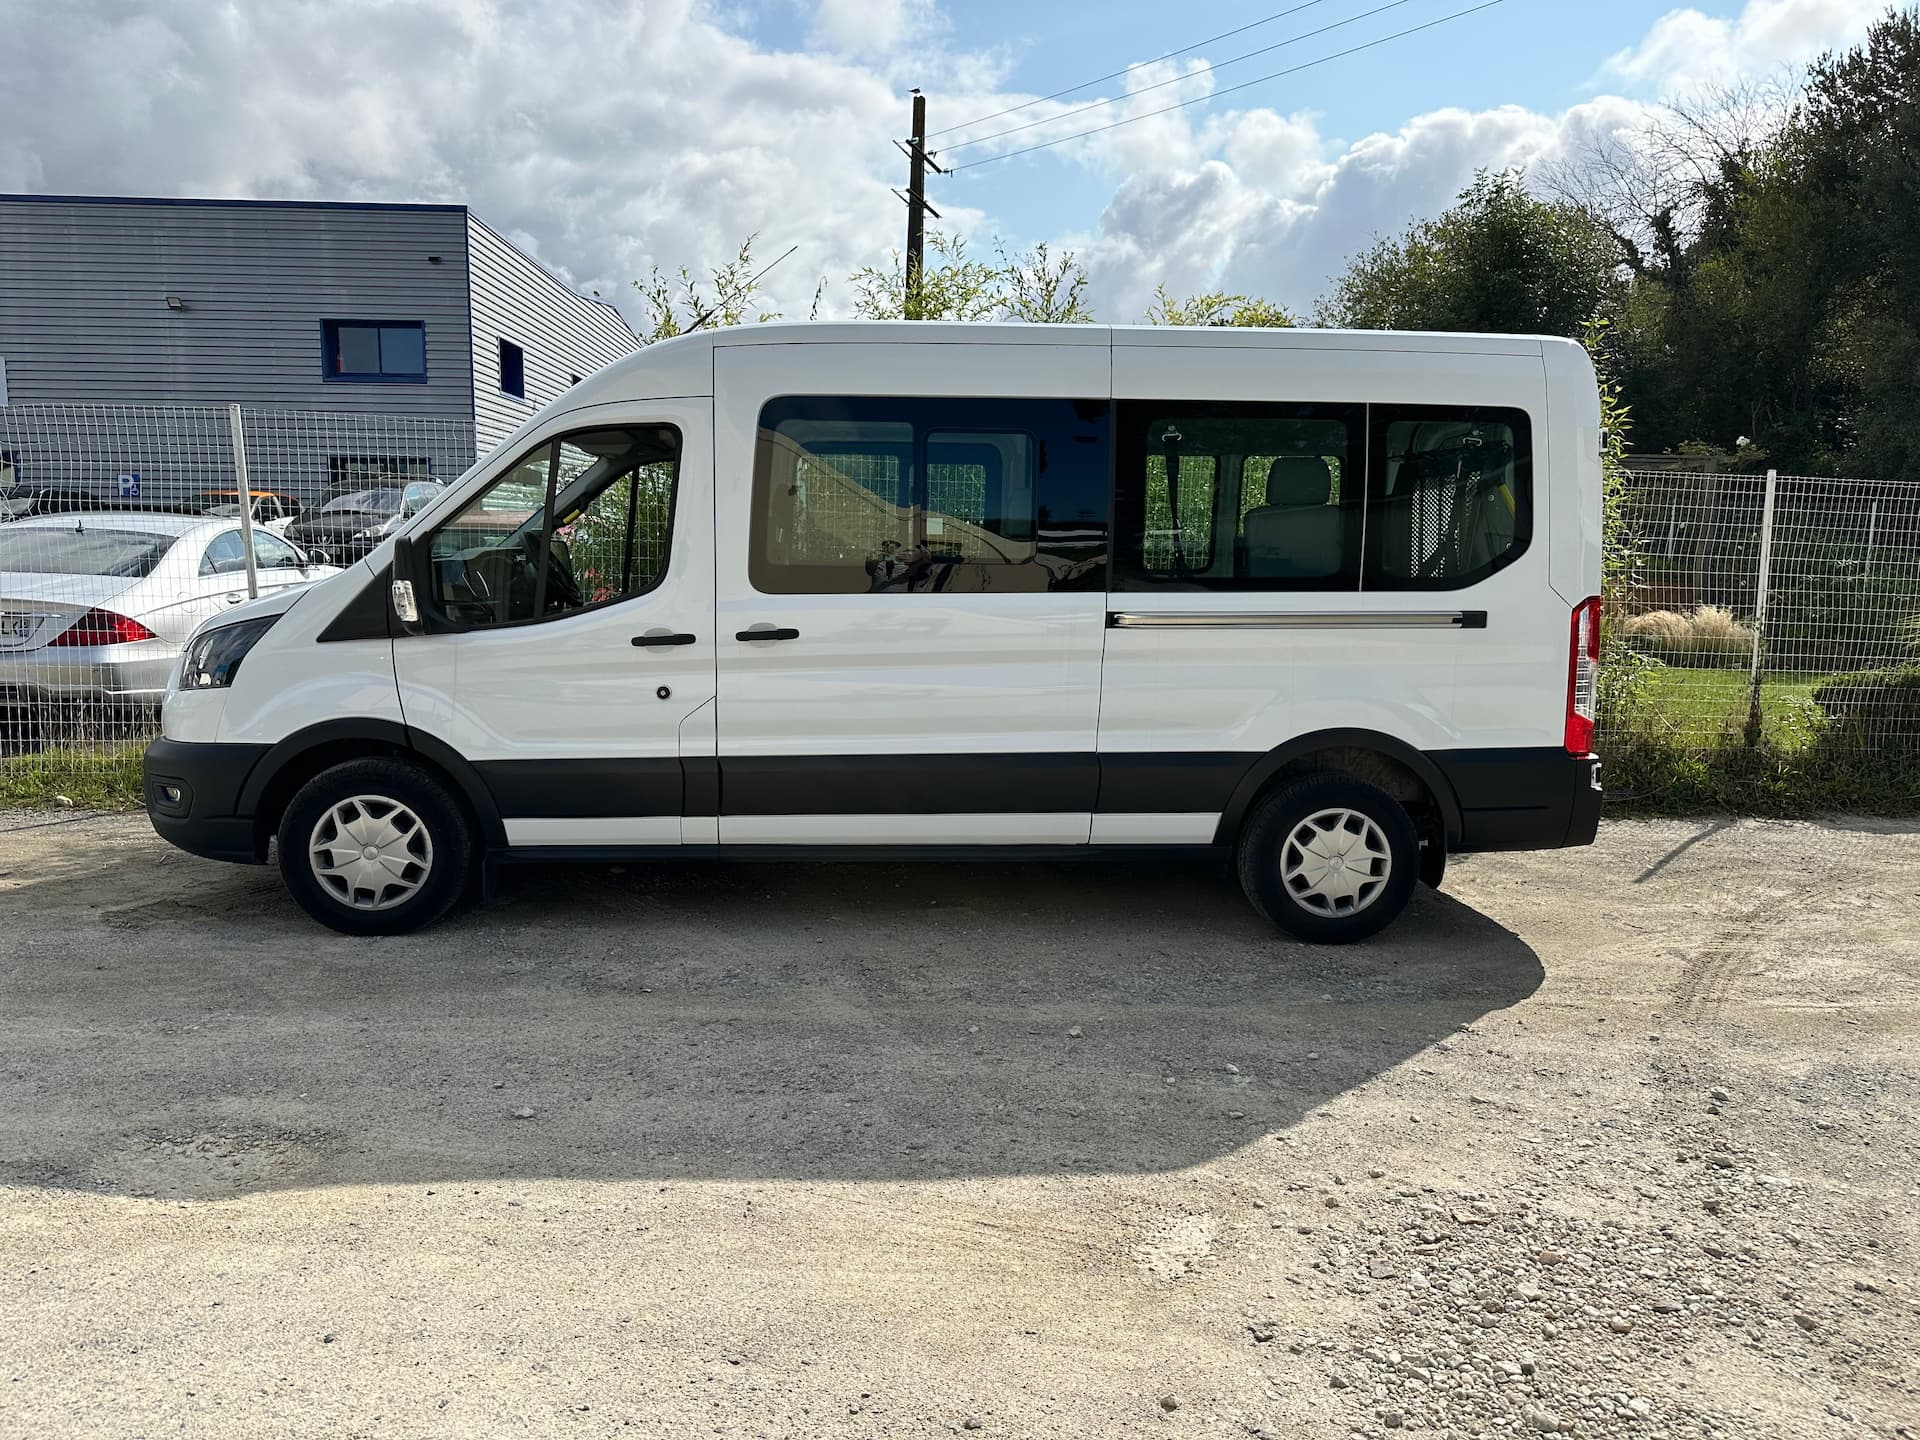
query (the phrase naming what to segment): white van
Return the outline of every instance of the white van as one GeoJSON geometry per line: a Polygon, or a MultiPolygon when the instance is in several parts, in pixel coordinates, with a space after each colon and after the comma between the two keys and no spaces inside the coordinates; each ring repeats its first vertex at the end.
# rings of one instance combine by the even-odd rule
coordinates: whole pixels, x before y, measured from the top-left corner
{"type": "Polygon", "coordinates": [[[807,323],[698,334],[647,348],[574,387],[344,574],[219,616],[188,644],[146,762],[146,799],[158,833],[195,854],[279,866],[294,896],[315,919],[352,934],[401,932],[434,920],[506,862],[677,858],[1044,858],[1165,852],[1230,855],[1252,904],[1287,932],[1316,941],[1353,941],[1391,921],[1420,880],[1438,885],[1449,853],[1589,844],[1601,803],[1592,732],[1601,558],[1600,414],[1594,373],[1581,347],[1559,339],[1275,330],[807,323]]]}

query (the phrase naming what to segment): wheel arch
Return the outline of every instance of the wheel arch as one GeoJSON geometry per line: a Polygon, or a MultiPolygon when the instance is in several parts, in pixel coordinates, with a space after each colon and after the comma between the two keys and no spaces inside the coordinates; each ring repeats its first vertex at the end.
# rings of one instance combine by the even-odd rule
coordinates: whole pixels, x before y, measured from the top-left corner
{"type": "Polygon", "coordinates": [[[427,770],[447,785],[473,822],[479,851],[505,847],[505,828],[492,797],[474,767],[445,743],[395,722],[369,718],[322,722],[278,741],[253,768],[241,789],[238,812],[253,816],[256,853],[263,859],[287,805],[300,787],[327,767],[350,760],[381,755],[402,758],[427,770]]]}
{"type": "Polygon", "coordinates": [[[1256,800],[1276,786],[1299,775],[1315,771],[1342,773],[1379,785],[1402,802],[1431,811],[1427,818],[1415,813],[1416,824],[1428,818],[1449,851],[1459,844],[1462,832],[1461,809],[1452,787],[1438,766],[1418,749],[1385,733],[1358,729],[1329,729],[1294,737],[1262,757],[1242,776],[1222,814],[1215,836],[1215,844],[1234,844],[1256,800]]]}

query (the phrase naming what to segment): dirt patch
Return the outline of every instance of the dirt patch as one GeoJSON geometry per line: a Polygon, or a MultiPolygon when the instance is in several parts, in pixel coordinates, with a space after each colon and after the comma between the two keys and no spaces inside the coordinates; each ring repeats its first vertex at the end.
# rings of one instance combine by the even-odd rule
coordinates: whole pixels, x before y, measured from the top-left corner
{"type": "Polygon", "coordinates": [[[1314,951],[1275,938],[1215,868],[1075,866],[597,867],[510,872],[500,901],[415,938],[357,942],[313,929],[265,872],[202,863],[160,847],[139,820],[102,817],[0,833],[0,1435],[715,1435],[1092,1435],[1832,1437],[1920,1435],[1920,837],[1896,825],[1610,824],[1591,852],[1468,859],[1377,943],[1314,951]]]}

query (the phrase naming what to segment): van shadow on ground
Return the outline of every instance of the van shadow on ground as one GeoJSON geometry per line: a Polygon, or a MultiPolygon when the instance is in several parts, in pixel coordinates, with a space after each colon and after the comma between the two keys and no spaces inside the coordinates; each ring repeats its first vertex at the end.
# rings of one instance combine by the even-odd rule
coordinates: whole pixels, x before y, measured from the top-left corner
{"type": "Polygon", "coordinates": [[[271,871],[176,864],[157,900],[146,849],[115,858],[133,871],[92,909],[26,883],[5,896],[12,936],[0,960],[0,1182],[199,1200],[298,1185],[539,1178],[901,1180],[1168,1170],[1223,1156],[1411,1057],[1456,1028],[1529,997],[1543,981],[1539,960],[1519,938],[1466,906],[1428,891],[1384,938],[1340,951],[1286,943],[1253,915],[1221,867],[1126,864],[551,867],[509,871],[498,899],[421,935],[367,943],[322,932],[291,907],[271,871]]]}

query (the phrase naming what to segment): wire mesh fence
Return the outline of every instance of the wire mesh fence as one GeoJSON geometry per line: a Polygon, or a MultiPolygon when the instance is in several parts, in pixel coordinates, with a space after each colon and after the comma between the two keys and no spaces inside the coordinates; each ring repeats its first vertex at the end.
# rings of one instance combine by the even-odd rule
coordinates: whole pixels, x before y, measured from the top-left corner
{"type": "Polygon", "coordinates": [[[1742,749],[1778,765],[1880,764],[1890,776],[1920,762],[1920,482],[1642,471],[1628,475],[1614,541],[1622,548],[1622,593],[1611,596],[1610,678],[1604,733],[1615,748],[1652,745],[1694,760],[1742,749]]]}
{"type": "MultiPolygon", "coordinates": [[[[253,593],[307,583],[367,553],[407,512],[474,461],[473,425],[439,418],[245,408],[236,425],[230,407],[0,405],[0,761],[0,804],[22,757],[55,757],[83,795],[123,781],[139,744],[152,734],[168,673],[193,626],[253,593]]],[[[1611,596],[1602,736],[1611,760],[1654,751],[1684,762],[1744,751],[1774,763],[1849,763],[1868,776],[1920,770],[1920,483],[1642,470],[1628,474],[1613,531],[1622,582],[1611,596]]]]}
{"type": "Polygon", "coordinates": [[[34,796],[122,794],[139,745],[157,731],[158,708],[171,670],[189,634],[202,621],[254,595],[310,583],[369,552],[397,522],[473,462],[475,443],[472,423],[442,418],[179,405],[0,405],[0,761],[0,804],[17,785],[34,796]]]}

